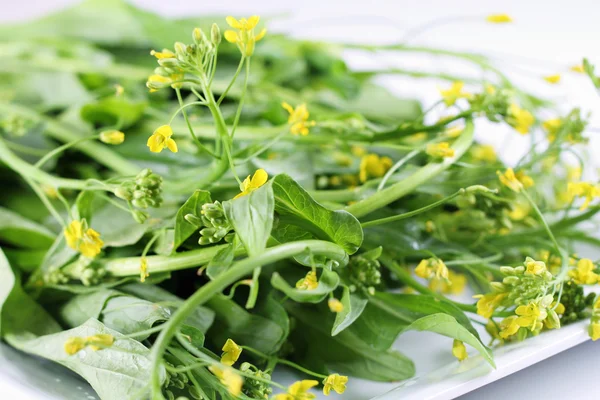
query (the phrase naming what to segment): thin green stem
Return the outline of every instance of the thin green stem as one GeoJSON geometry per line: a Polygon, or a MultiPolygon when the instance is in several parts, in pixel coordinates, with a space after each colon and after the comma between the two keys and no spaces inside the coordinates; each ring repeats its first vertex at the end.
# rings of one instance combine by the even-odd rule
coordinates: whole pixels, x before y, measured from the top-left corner
{"type": "Polygon", "coordinates": [[[227,87],[221,95],[216,103],[218,107],[224,99],[225,98],[235,82],[240,73],[246,59],[246,58],[243,54],[240,60],[240,61],[240,62],[234,75],[232,79],[227,87]]]}
{"type": "Polygon", "coordinates": [[[289,132],[286,130],[287,131],[283,131],[260,148],[249,156],[244,159],[237,162],[236,165],[242,165],[248,162],[261,154],[266,151],[275,144],[285,135],[289,132]]]}
{"type": "Polygon", "coordinates": [[[241,95],[238,101],[238,107],[235,116],[230,135],[232,139],[234,138],[236,129],[238,125],[242,110],[247,91],[248,81],[250,73],[250,58],[248,58],[246,62],[246,71],[245,76],[244,83],[241,95]]]}
{"type": "Polygon", "coordinates": [[[377,188],[377,191],[381,191],[385,186],[385,185],[392,175],[401,167],[406,163],[419,154],[423,149],[415,149],[410,152],[405,156],[393,165],[385,174],[381,180],[377,188]]]}
{"type": "Polygon", "coordinates": [[[28,184],[36,194],[50,213],[54,218],[62,227],[64,229],[66,228],[66,224],[64,220],[57,211],[51,203],[41,188],[34,182],[27,177],[22,175],[23,178],[28,184]]]}
{"type": "MultiPolygon", "coordinates": [[[[176,93],[177,97],[180,107],[175,113],[171,119],[170,123],[180,110],[181,112],[189,131],[195,143],[201,152],[203,151],[209,154],[213,157],[218,158],[216,154],[215,154],[202,144],[196,135],[190,122],[187,113],[185,109],[186,105],[184,105],[183,99],[179,88],[175,88],[176,93]]],[[[207,103],[195,102],[191,104],[197,103],[206,104],[207,103]]]]}
{"type": "Polygon", "coordinates": [[[465,193],[465,189],[461,189],[457,191],[457,192],[438,201],[418,209],[405,213],[393,216],[365,222],[360,224],[364,229],[371,226],[375,226],[387,223],[393,222],[412,217],[421,213],[426,212],[432,209],[440,206],[444,204],[465,193]]]}

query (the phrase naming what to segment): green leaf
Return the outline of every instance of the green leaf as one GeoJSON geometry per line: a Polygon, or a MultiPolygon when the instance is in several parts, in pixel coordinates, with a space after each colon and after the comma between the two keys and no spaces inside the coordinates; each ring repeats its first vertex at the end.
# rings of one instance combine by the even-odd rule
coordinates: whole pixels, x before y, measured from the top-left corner
{"type": "Polygon", "coordinates": [[[235,243],[230,243],[230,244],[218,251],[216,255],[212,258],[207,267],[206,272],[209,278],[214,280],[218,276],[222,273],[226,271],[233,263],[235,254],[235,243]]]}
{"type": "Polygon", "coordinates": [[[472,334],[453,317],[447,314],[438,313],[426,316],[419,319],[404,329],[404,331],[412,330],[423,331],[429,331],[453,338],[461,341],[472,346],[489,362],[491,366],[495,368],[493,357],[490,349],[483,345],[479,338],[472,334]]]}
{"type": "Polygon", "coordinates": [[[282,223],[295,225],[309,232],[317,238],[334,242],[341,246],[350,254],[357,251],[363,241],[363,233],[359,221],[351,214],[342,210],[332,211],[322,206],[313,199],[308,192],[287,175],[283,174],[275,177],[272,184],[275,197],[275,209],[282,223]]]}
{"type": "Polygon", "coordinates": [[[415,371],[412,361],[397,351],[389,350],[381,351],[374,348],[362,340],[361,336],[352,331],[354,325],[335,336],[330,336],[329,327],[333,317],[327,307],[323,307],[319,310],[302,306],[292,302],[286,302],[286,308],[291,315],[296,318],[299,324],[295,330],[294,345],[298,347],[298,355],[305,351],[306,361],[314,365],[314,367],[325,366],[341,374],[378,381],[391,382],[406,379],[412,377],[415,371]]]}
{"type": "Polygon", "coordinates": [[[296,302],[309,303],[318,303],[324,300],[328,294],[335,290],[338,286],[340,282],[339,277],[337,273],[326,269],[322,269],[322,273],[318,280],[318,286],[312,290],[303,290],[290,286],[286,280],[278,273],[274,272],[271,278],[271,284],[274,288],[279,290],[296,302]]]}
{"type": "Polygon", "coordinates": [[[211,339],[215,346],[221,347],[225,342],[229,338],[233,339],[237,344],[250,346],[266,354],[273,354],[279,350],[287,334],[287,330],[282,326],[279,316],[277,319],[278,323],[260,315],[250,313],[233,301],[222,295],[216,295],[208,301],[207,305],[216,313],[216,322],[211,329],[207,337],[211,339]]]}
{"type": "Polygon", "coordinates": [[[5,256],[1,248],[0,249],[0,333],[2,333],[4,328],[3,324],[4,320],[4,307],[8,299],[14,288],[18,283],[14,273],[13,272],[8,261],[5,256]]]}
{"type": "Polygon", "coordinates": [[[351,325],[363,312],[369,300],[359,293],[350,293],[350,290],[345,286],[341,300],[340,300],[344,308],[341,312],[337,313],[331,332],[331,336],[335,336],[351,325]]]}
{"type": "Polygon", "coordinates": [[[56,234],[45,227],[37,223],[27,219],[16,213],[10,210],[0,207],[0,241],[22,248],[35,249],[42,249],[49,248],[54,241],[56,234]]]}
{"type": "Polygon", "coordinates": [[[233,200],[224,202],[223,207],[227,218],[234,228],[236,235],[244,246],[250,256],[258,255],[266,248],[267,240],[269,239],[273,225],[274,209],[274,201],[272,184],[269,182],[246,195],[233,200]]]}
{"type": "Polygon", "coordinates": [[[186,214],[192,214],[199,217],[201,214],[203,204],[212,202],[211,197],[209,192],[202,190],[196,190],[177,212],[175,220],[175,228],[173,250],[174,251],[195,232],[197,231],[199,227],[193,225],[184,218],[186,214]]]}
{"type": "Polygon", "coordinates": [[[147,102],[137,102],[131,101],[123,97],[110,96],[102,99],[95,102],[84,105],[80,110],[82,119],[95,125],[108,126],[117,126],[121,129],[128,128],[140,119],[144,112],[147,106],[147,102]]]}
{"type": "MultiPolygon", "coordinates": [[[[173,314],[177,309],[185,301],[164,289],[157,286],[138,283],[132,283],[119,287],[120,292],[121,291],[149,301],[153,303],[169,303],[174,305],[168,307],[173,314]]],[[[213,322],[215,318],[215,313],[207,307],[202,306],[195,308],[193,312],[185,319],[185,324],[199,329],[202,333],[206,333],[213,322]]]]}
{"type": "MultiPolygon", "coordinates": [[[[84,378],[98,394],[101,399],[117,399],[144,398],[147,394],[151,363],[150,350],[137,341],[125,337],[118,332],[108,328],[97,320],[91,319],[81,326],[61,332],[38,337],[24,332],[17,334],[12,333],[6,336],[6,340],[13,346],[25,352],[54,361],[70,369],[84,378]],[[113,346],[96,351],[86,348],[73,355],[68,355],[64,349],[65,342],[72,337],[83,337],[92,336],[98,334],[108,334],[113,336],[115,340],[113,346]]],[[[166,378],[165,370],[161,368],[161,381],[166,378]]]]}

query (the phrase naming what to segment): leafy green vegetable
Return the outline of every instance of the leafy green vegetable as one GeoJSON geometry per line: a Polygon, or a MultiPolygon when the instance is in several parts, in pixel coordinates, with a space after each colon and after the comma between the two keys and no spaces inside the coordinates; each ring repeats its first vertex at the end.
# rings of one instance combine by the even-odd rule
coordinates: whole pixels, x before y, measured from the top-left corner
{"type": "Polygon", "coordinates": [[[4,208],[0,208],[0,241],[24,248],[35,249],[42,249],[50,247],[54,241],[55,233],[45,227],[27,219],[12,211],[4,208]]]}
{"type": "Polygon", "coordinates": [[[287,296],[295,301],[303,303],[318,303],[327,297],[328,294],[335,290],[338,286],[340,281],[337,273],[324,269],[323,269],[318,282],[318,286],[313,289],[300,289],[290,286],[284,278],[276,272],[274,272],[271,278],[271,285],[275,288],[283,292],[287,296]]]}
{"type": "Polygon", "coordinates": [[[198,230],[198,227],[193,225],[185,219],[186,214],[201,215],[202,207],[203,204],[211,202],[210,192],[202,190],[196,190],[185,203],[181,207],[176,214],[175,225],[173,251],[177,250],[183,242],[189,238],[194,232],[198,230]]]}
{"type": "Polygon", "coordinates": [[[345,287],[341,298],[341,302],[343,306],[343,310],[337,314],[332,328],[331,335],[334,336],[338,334],[352,324],[363,312],[368,302],[367,298],[358,293],[351,293],[347,287],[345,287]]]}

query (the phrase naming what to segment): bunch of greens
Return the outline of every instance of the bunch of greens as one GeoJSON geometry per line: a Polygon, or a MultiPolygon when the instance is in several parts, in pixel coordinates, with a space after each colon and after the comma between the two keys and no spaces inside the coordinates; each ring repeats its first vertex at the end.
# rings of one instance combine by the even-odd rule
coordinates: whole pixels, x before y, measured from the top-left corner
{"type": "MultiPolygon", "coordinates": [[[[551,103],[519,89],[483,55],[407,46],[345,46],[296,40],[266,33],[256,15],[247,19],[221,18],[166,20],[116,0],[89,0],[78,6],[29,24],[0,27],[3,61],[0,65],[0,169],[4,191],[0,201],[0,332],[4,340],[19,350],[58,362],[85,378],[102,399],[260,399],[295,400],[315,398],[310,389],[322,383],[324,394],[343,393],[349,376],[379,381],[398,381],[415,375],[413,362],[391,346],[405,330],[430,331],[453,338],[452,354],[464,361],[469,345],[493,366],[492,350],[484,344],[472,322],[482,324],[500,342],[519,340],[591,316],[590,335],[600,337],[600,304],[581,290],[600,281],[595,262],[573,254],[577,243],[600,244],[583,229],[600,208],[588,204],[600,195],[597,184],[581,181],[581,165],[566,164],[564,154],[576,154],[585,141],[586,120],[577,109],[539,124],[539,116],[555,111],[551,103]],[[473,94],[453,76],[395,69],[378,71],[451,81],[441,91],[441,100],[425,111],[416,100],[397,98],[371,80],[376,72],[350,72],[339,53],[347,47],[367,51],[423,52],[465,60],[486,71],[486,81],[469,80],[473,94]],[[512,170],[499,161],[492,146],[474,142],[474,130],[481,119],[504,124],[531,138],[531,148],[512,170]],[[279,364],[296,369],[307,378],[285,387],[271,379],[279,364]],[[455,301],[467,282],[478,296],[476,303],[455,301]],[[443,109],[448,116],[430,123],[432,112],[443,109]]],[[[597,80],[588,62],[575,69],[597,80]]],[[[489,16],[490,23],[510,22],[506,15],[489,16]]]]}

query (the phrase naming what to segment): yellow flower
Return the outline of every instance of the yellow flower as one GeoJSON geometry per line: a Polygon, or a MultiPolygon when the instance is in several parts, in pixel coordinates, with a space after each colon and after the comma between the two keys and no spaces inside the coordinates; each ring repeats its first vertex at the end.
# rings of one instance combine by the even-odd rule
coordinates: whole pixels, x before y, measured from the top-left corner
{"type": "Polygon", "coordinates": [[[163,125],[156,129],[147,141],[147,145],[151,152],[159,153],[166,147],[173,153],[178,153],[177,143],[170,137],[174,134],[170,125],[163,125]]]}
{"type": "Polygon", "coordinates": [[[454,338],[452,349],[452,354],[460,361],[462,361],[468,358],[468,354],[465,346],[463,342],[459,340],[455,339],[454,338]]]}
{"type": "Polygon", "coordinates": [[[328,306],[331,312],[338,313],[343,311],[344,307],[341,301],[335,298],[330,298],[328,301],[328,306]]]}
{"type": "Polygon", "coordinates": [[[439,88],[439,91],[443,99],[444,103],[448,106],[454,105],[459,98],[469,98],[473,95],[467,92],[463,92],[464,83],[460,81],[457,81],[452,84],[450,88],[445,90],[439,88]]]}
{"type": "Polygon", "coordinates": [[[490,318],[495,310],[500,305],[502,301],[508,294],[506,293],[488,293],[490,294],[472,296],[475,298],[478,298],[477,307],[477,314],[485,318],[490,318]]]}
{"type": "Polygon", "coordinates": [[[507,214],[510,219],[514,221],[520,221],[526,218],[529,214],[531,210],[531,205],[526,201],[522,201],[516,200],[510,204],[511,210],[507,214]]]}
{"type": "Polygon", "coordinates": [[[140,282],[145,282],[146,278],[150,276],[150,275],[147,270],[147,261],[146,257],[141,257],[140,262],[140,282]]]}
{"type": "Polygon", "coordinates": [[[582,64],[578,64],[570,67],[570,70],[573,72],[580,73],[584,73],[585,71],[584,67],[582,64]]]}
{"type": "Polygon", "coordinates": [[[532,331],[538,327],[538,321],[540,318],[542,313],[541,312],[538,305],[534,302],[532,302],[527,305],[522,305],[516,308],[515,312],[518,316],[516,322],[519,326],[523,327],[528,328],[532,331]]]}
{"type": "Polygon", "coordinates": [[[251,179],[249,174],[240,186],[241,193],[240,193],[233,198],[235,199],[249,194],[253,191],[259,188],[265,184],[268,180],[268,176],[267,172],[263,169],[259,169],[255,171],[251,179]]]}
{"type": "Polygon", "coordinates": [[[600,188],[596,185],[592,184],[588,182],[569,182],[567,189],[568,194],[572,199],[577,196],[585,197],[585,201],[580,208],[581,211],[585,210],[593,199],[600,196],[600,188]]]}
{"type": "Polygon", "coordinates": [[[558,118],[554,118],[544,121],[542,124],[543,129],[547,132],[549,141],[552,142],[554,141],[558,132],[562,125],[562,119],[558,118]]]}
{"type": "Polygon", "coordinates": [[[368,154],[362,157],[359,169],[359,178],[361,182],[366,182],[370,178],[378,178],[384,176],[387,171],[391,168],[393,164],[392,160],[388,157],[381,157],[376,154],[368,154]]]}
{"type": "Polygon", "coordinates": [[[154,50],[151,50],[150,54],[158,59],[173,58],[174,58],[177,56],[169,50],[164,48],[162,52],[158,52],[154,50]]]}
{"type": "Polygon", "coordinates": [[[491,14],[486,17],[486,21],[491,23],[500,24],[505,23],[509,23],[513,22],[512,18],[509,15],[505,14],[491,14]]]}
{"type": "Polygon", "coordinates": [[[599,339],[600,339],[600,323],[596,322],[593,322],[589,327],[589,334],[592,340],[595,341],[599,339]]]}
{"type": "Polygon", "coordinates": [[[229,16],[226,19],[229,26],[237,30],[237,32],[232,30],[226,30],[224,34],[225,39],[229,42],[237,45],[242,54],[248,57],[253,55],[255,43],[261,40],[265,35],[267,30],[263,28],[256,36],[254,30],[260,19],[260,17],[255,15],[248,18],[242,18],[238,20],[233,17],[229,16]]]}
{"type": "Polygon", "coordinates": [[[559,74],[553,74],[555,75],[544,76],[543,79],[547,82],[552,84],[556,84],[560,82],[561,78],[561,75],[559,74]]]}
{"type": "Polygon", "coordinates": [[[599,280],[600,276],[594,272],[595,266],[591,259],[581,258],[577,263],[576,269],[570,270],[568,273],[575,283],[581,285],[591,285],[597,283],[599,280]]]}
{"type": "Polygon", "coordinates": [[[418,265],[415,269],[415,274],[420,277],[425,279],[429,279],[434,277],[439,280],[440,279],[448,280],[448,268],[441,259],[433,258],[423,259],[418,265]]]}
{"type": "Polygon", "coordinates": [[[493,146],[489,145],[474,145],[471,150],[471,154],[474,160],[479,161],[493,163],[497,161],[497,155],[493,146]]]}
{"type": "Polygon", "coordinates": [[[365,148],[361,146],[353,145],[351,148],[351,153],[356,156],[359,157],[361,157],[367,154],[367,152],[365,148]]]}
{"type": "Polygon", "coordinates": [[[341,394],[345,393],[346,385],[348,381],[348,376],[342,376],[338,374],[332,374],[326,377],[323,383],[324,387],[323,388],[323,393],[327,396],[329,395],[332,388],[336,393],[341,394]]]}
{"type": "Polygon", "coordinates": [[[228,368],[224,370],[215,365],[210,365],[209,369],[220,381],[227,389],[230,394],[234,396],[240,395],[243,383],[243,378],[239,375],[232,369],[228,368]]]}
{"type": "Polygon", "coordinates": [[[105,131],[101,132],[99,137],[102,142],[107,144],[116,145],[123,143],[125,139],[125,135],[123,132],[116,130],[107,130],[109,131],[105,131]]]}
{"type": "Polygon", "coordinates": [[[442,280],[435,279],[431,280],[429,284],[429,288],[435,291],[447,294],[453,294],[457,295],[462,293],[467,283],[467,277],[463,274],[457,273],[451,270],[448,270],[448,280],[440,279],[442,280]]]}
{"type": "Polygon", "coordinates": [[[306,106],[306,104],[299,104],[295,109],[289,104],[283,101],[282,106],[289,113],[288,122],[290,126],[290,132],[295,135],[301,134],[299,135],[305,136],[309,134],[309,128],[316,125],[315,121],[307,121],[310,115],[306,106]]]}
{"type": "Polygon", "coordinates": [[[318,282],[316,272],[315,270],[312,270],[306,274],[305,278],[300,279],[296,284],[296,288],[302,290],[313,290],[317,288],[318,286],[318,282]]]}
{"type": "Polygon", "coordinates": [[[85,337],[72,337],[68,338],[64,345],[64,349],[67,354],[71,355],[75,354],[84,348],[88,346],[93,351],[97,351],[104,348],[110,347],[114,342],[114,337],[109,334],[96,334],[96,335],[85,337]]]}
{"type": "Polygon", "coordinates": [[[464,128],[460,126],[454,126],[446,129],[444,133],[447,137],[452,138],[456,138],[460,136],[464,130],[464,128]]]}
{"type": "Polygon", "coordinates": [[[316,395],[307,392],[313,387],[319,384],[319,382],[315,380],[301,380],[303,381],[298,381],[289,386],[287,393],[275,395],[275,400],[311,400],[316,398],[316,395]]]}
{"type": "Polygon", "coordinates": [[[520,327],[520,326],[517,322],[518,316],[509,316],[500,322],[500,330],[499,335],[501,339],[507,339],[517,333],[520,327]]]}
{"type": "Polygon", "coordinates": [[[517,130],[520,134],[527,134],[534,123],[535,119],[532,114],[528,111],[519,107],[519,106],[513,103],[509,106],[507,122],[517,130]]]}
{"type": "Polygon", "coordinates": [[[498,178],[503,185],[507,187],[516,192],[520,192],[523,188],[527,188],[533,186],[534,182],[532,178],[526,175],[521,171],[515,175],[513,168],[508,168],[503,174],[499,171],[497,171],[498,178]]]}
{"type": "Polygon", "coordinates": [[[93,258],[99,254],[104,243],[100,238],[100,234],[91,228],[87,228],[87,223],[85,219],[81,221],[77,220],[73,220],[64,231],[64,233],[68,246],[79,252],[86,257],[93,258]]]}
{"type": "Polygon", "coordinates": [[[242,348],[236,344],[233,340],[228,339],[222,348],[223,353],[221,357],[221,363],[226,365],[231,366],[237,361],[239,357],[242,352],[242,348]]]}
{"type": "Polygon", "coordinates": [[[537,261],[530,258],[527,258],[527,259],[524,264],[526,268],[525,274],[528,275],[540,275],[547,271],[546,264],[542,261],[537,261]]]}
{"type": "Polygon", "coordinates": [[[154,75],[149,76],[148,81],[147,79],[146,85],[151,93],[156,91],[166,86],[171,83],[171,78],[156,74],[152,74],[154,75]]]}
{"type": "Polygon", "coordinates": [[[450,148],[450,144],[447,142],[442,142],[438,143],[431,143],[427,145],[426,149],[426,153],[430,156],[434,158],[446,158],[453,157],[455,153],[454,149],[450,148]]]}

